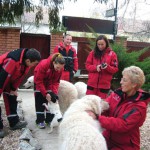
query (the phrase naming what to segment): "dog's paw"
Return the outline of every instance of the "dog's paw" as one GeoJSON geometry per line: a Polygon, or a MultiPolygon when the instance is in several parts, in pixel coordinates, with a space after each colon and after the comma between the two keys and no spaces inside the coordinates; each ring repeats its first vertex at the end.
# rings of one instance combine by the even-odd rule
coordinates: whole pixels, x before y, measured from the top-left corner
{"type": "Polygon", "coordinates": [[[49,129],[48,134],[51,134],[53,132],[53,128],[50,127],[50,131],[49,129]]]}

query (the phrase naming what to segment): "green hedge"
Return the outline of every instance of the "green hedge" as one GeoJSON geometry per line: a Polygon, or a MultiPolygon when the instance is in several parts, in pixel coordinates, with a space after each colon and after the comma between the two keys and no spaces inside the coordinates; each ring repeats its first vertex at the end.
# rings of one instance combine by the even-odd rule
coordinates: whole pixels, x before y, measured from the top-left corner
{"type": "Polygon", "coordinates": [[[147,91],[149,91],[150,89],[150,71],[149,67],[150,63],[150,57],[147,58],[141,61],[139,60],[140,56],[146,52],[148,49],[149,51],[149,47],[147,48],[141,49],[143,50],[128,52],[126,48],[124,48],[122,43],[124,42],[122,41],[123,42],[111,44],[112,49],[115,51],[118,57],[119,65],[119,70],[114,76],[115,79],[116,77],[116,80],[113,80],[112,83],[112,87],[117,88],[119,85],[120,79],[121,81],[122,73],[123,69],[130,66],[134,65],[139,67],[143,70],[146,77],[146,81],[142,88],[147,91]]]}
{"type": "MultiPolygon", "coordinates": [[[[147,58],[141,61],[139,60],[140,56],[150,49],[149,47],[143,49],[138,51],[134,50],[136,51],[128,52],[127,50],[123,45],[124,40],[122,37],[122,41],[121,39],[120,43],[115,43],[111,44],[111,48],[115,51],[118,57],[119,69],[119,70],[114,76],[112,82],[112,88],[113,90],[119,87],[120,87],[120,81],[122,77],[122,72],[124,68],[134,65],[140,67],[144,72],[146,79],[146,81],[142,88],[147,91],[150,91],[150,68],[149,70],[150,62],[150,57],[147,58]]],[[[96,39],[99,35],[94,30],[94,29],[89,26],[87,26],[92,33],[94,38],[96,39]]],[[[90,40],[90,38],[89,37],[90,48],[93,49],[95,45],[95,40],[90,40]]]]}

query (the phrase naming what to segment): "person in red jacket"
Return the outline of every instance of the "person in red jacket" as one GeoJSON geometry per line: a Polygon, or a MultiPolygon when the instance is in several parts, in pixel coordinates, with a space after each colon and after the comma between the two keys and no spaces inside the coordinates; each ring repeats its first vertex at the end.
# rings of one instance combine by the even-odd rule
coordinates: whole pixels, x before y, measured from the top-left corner
{"type": "Polygon", "coordinates": [[[62,74],[61,79],[64,80],[71,82],[73,81],[73,77],[76,72],[77,72],[78,68],[78,60],[76,51],[71,45],[72,40],[72,36],[68,34],[67,33],[64,37],[63,42],[60,42],[59,45],[57,45],[54,49],[53,53],[60,53],[64,56],[65,60],[65,65],[64,70],[62,74]]]}
{"type": "MultiPolygon", "coordinates": [[[[102,115],[97,117],[101,125],[105,130],[104,130],[103,134],[107,142],[108,149],[111,150],[140,150],[140,131],[139,129],[143,124],[145,120],[147,111],[147,107],[148,103],[150,100],[150,94],[140,89],[143,84],[144,84],[145,78],[143,71],[138,67],[134,66],[131,66],[126,68],[122,71],[123,76],[120,83],[121,83],[121,88],[118,89],[111,93],[111,95],[105,100],[109,103],[110,107],[109,110],[102,115]]],[[[88,113],[95,118],[93,113],[92,112],[88,113]]]]}
{"type": "MultiPolygon", "coordinates": [[[[10,52],[8,52],[0,56],[0,96],[3,92],[3,96],[5,105],[6,113],[9,123],[10,129],[12,130],[24,128],[27,124],[25,121],[19,121],[19,118],[17,114],[17,90],[23,80],[25,76],[28,72],[30,68],[37,65],[41,58],[41,56],[39,52],[37,50],[33,49],[21,48],[22,49],[17,49],[10,52]]],[[[1,115],[1,107],[0,109],[0,138],[4,137],[3,125],[1,115]]]]}
{"type": "Polygon", "coordinates": [[[58,101],[58,96],[57,96],[60,79],[63,69],[64,69],[65,61],[64,57],[59,53],[56,53],[46,59],[43,59],[36,67],[34,71],[34,77],[35,99],[36,117],[36,123],[38,127],[38,128],[42,129],[45,128],[45,122],[49,124],[52,120],[54,116],[53,117],[50,113],[46,113],[46,119],[45,116],[45,106],[43,106],[43,103],[48,103],[48,101],[53,101],[54,103],[57,99],[58,101]]]}
{"type": "Polygon", "coordinates": [[[113,76],[118,70],[118,62],[116,53],[109,47],[109,43],[107,37],[103,35],[100,35],[96,40],[95,48],[89,54],[86,61],[86,69],[88,72],[87,91],[86,93],[87,95],[92,94],[99,96],[104,99],[106,98],[109,91],[110,90],[111,82],[113,76]]]}

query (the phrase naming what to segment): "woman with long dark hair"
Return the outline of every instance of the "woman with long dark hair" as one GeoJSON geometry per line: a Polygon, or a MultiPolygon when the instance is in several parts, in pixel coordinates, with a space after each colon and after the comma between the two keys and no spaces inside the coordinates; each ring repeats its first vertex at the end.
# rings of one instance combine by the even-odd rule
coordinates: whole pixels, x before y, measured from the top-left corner
{"type": "Polygon", "coordinates": [[[106,98],[109,91],[110,90],[111,82],[113,76],[118,70],[118,62],[116,53],[109,47],[109,42],[106,36],[102,35],[101,35],[96,39],[95,48],[89,54],[86,61],[86,68],[88,72],[87,93],[86,91],[86,95],[93,94],[105,99],[106,98]]]}

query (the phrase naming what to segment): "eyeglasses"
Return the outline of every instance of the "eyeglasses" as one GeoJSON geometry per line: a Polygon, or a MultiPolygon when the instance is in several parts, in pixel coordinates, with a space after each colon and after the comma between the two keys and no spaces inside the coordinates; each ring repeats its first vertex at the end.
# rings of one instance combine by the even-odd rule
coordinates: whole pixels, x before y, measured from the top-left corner
{"type": "Polygon", "coordinates": [[[126,82],[131,81],[125,78],[121,78],[122,83],[123,82],[126,82]]]}

